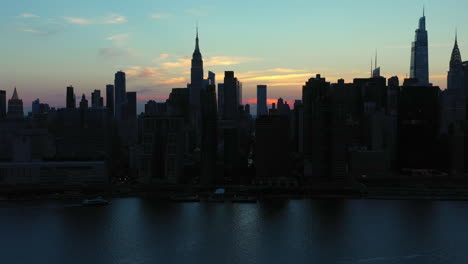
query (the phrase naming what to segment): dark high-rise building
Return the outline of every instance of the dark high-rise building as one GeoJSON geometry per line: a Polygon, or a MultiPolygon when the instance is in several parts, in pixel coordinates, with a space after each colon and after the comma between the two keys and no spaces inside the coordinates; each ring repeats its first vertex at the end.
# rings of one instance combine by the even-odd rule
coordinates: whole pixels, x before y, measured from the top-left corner
{"type": "Polygon", "coordinates": [[[12,118],[15,119],[20,118],[24,118],[23,105],[23,103],[21,99],[19,99],[17,91],[15,86],[14,91],[14,92],[11,99],[8,102],[8,115],[7,113],[8,118],[12,118]]]}
{"type": "Polygon", "coordinates": [[[465,99],[466,97],[468,101],[468,61],[464,61],[462,65],[463,65],[464,77],[464,89],[465,99]]]}
{"type": "Polygon", "coordinates": [[[257,85],[257,117],[263,116],[264,115],[268,115],[267,100],[267,85],[257,85]]]}
{"type": "Polygon", "coordinates": [[[167,101],[168,105],[168,111],[170,115],[175,116],[183,117],[185,122],[188,122],[189,110],[188,108],[189,104],[189,90],[185,88],[173,88],[171,92],[167,101]]]}
{"type": "Polygon", "coordinates": [[[457,41],[457,37],[455,37],[455,43],[452,52],[450,60],[449,69],[447,77],[447,88],[442,94],[442,102],[443,112],[442,121],[443,119],[442,128],[442,132],[448,132],[448,127],[452,124],[457,121],[461,121],[466,119],[466,109],[465,80],[463,65],[460,52],[457,41]]]}
{"type": "Polygon", "coordinates": [[[232,120],[237,119],[238,115],[239,106],[238,91],[239,91],[238,86],[238,80],[234,76],[234,71],[226,71],[224,81],[224,96],[223,94],[224,100],[224,115],[223,119],[228,120],[232,120]]]}
{"type": "Polygon", "coordinates": [[[200,93],[203,88],[204,84],[204,79],[203,61],[201,53],[199,47],[198,28],[197,27],[196,38],[195,49],[192,56],[191,65],[191,82],[189,86],[190,105],[191,117],[192,125],[197,138],[199,138],[200,134],[200,118],[201,114],[200,101],[200,93]]]}
{"type": "Polygon", "coordinates": [[[242,96],[242,84],[236,77],[236,87],[237,101],[237,105],[239,106],[243,105],[242,96]]]}
{"type": "Polygon", "coordinates": [[[216,96],[216,84],[210,84],[201,91],[202,123],[201,165],[201,184],[206,185],[214,184],[217,180],[216,174],[217,166],[216,168],[217,156],[217,140],[218,136],[217,133],[218,129],[217,124],[218,119],[217,115],[216,96]]]}
{"type": "Polygon", "coordinates": [[[224,116],[224,85],[223,83],[219,83],[218,86],[218,115],[221,120],[224,116]]]}
{"type": "Polygon", "coordinates": [[[41,100],[37,99],[33,101],[32,104],[32,115],[36,115],[39,114],[40,102],[40,101],[41,100]]]}
{"type": "Polygon", "coordinates": [[[137,96],[136,92],[127,92],[126,94],[127,108],[126,106],[127,114],[127,118],[130,119],[136,119],[137,111],[137,96]]]}
{"type": "Polygon", "coordinates": [[[209,80],[208,84],[212,84],[215,85],[216,83],[215,73],[214,73],[210,71],[208,73],[208,82],[209,80]]]}
{"type": "Polygon", "coordinates": [[[99,90],[94,90],[91,95],[91,105],[93,108],[102,107],[104,106],[102,104],[103,102],[101,95],[101,91],[99,90]]]}
{"type": "Polygon", "coordinates": [[[114,111],[116,120],[123,120],[125,116],[126,94],[126,80],[125,73],[121,71],[120,71],[115,74],[114,86],[115,88],[115,106],[114,111]]]}
{"type": "Polygon", "coordinates": [[[73,86],[69,86],[67,87],[66,100],[66,108],[71,109],[77,108],[76,107],[76,98],[74,92],[74,88],[73,86]]]}
{"type": "Polygon", "coordinates": [[[262,115],[257,118],[255,122],[255,158],[256,178],[260,179],[264,182],[271,178],[290,177],[290,168],[289,164],[290,154],[290,148],[289,139],[290,135],[289,120],[287,117],[278,115],[274,116],[268,116],[262,115]]]}
{"type": "Polygon", "coordinates": [[[88,101],[85,96],[85,94],[83,94],[81,100],[79,104],[79,109],[82,111],[87,110],[89,106],[88,101]]]}
{"type": "Polygon", "coordinates": [[[145,111],[144,113],[148,115],[155,115],[157,114],[162,115],[167,113],[167,103],[157,103],[157,102],[153,100],[149,100],[145,105],[145,111]]]}
{"type": "Polygon", "coordinates": [[[6,101],[6,91],[2,90],[0,90],[0,119],[5,118],[6,116],[6,106],[7,108],[6,101]]]}
{"type": "Polygon", "coordinates": [[[466,105],[465,82],[465,73],[461,56],[457,41],[457,35],[455,38],[455,43],[452,51],[449,65],[449,69],[447,77],[447,89],[441,93],[442,104],[441,131],[443,133],[449,133],[449,127],[455,125],[456,122],[464,121],[466,118],[466,105]]]}
{"type": "Polygon", "coordinates": [[[390,77],[388,80],[388,86],[391,87],[399,87],[399,80],[398,76],[392,76],[394,77],[390,77]]]}
{"type": "Polygon", "coordinates": [[[464,73],[463,64],[460,51],[458,45],[457,38],[456,36],[454,46],[452,52],[449,66],[449,70],[447,80],[447,89],[457,91],[457,95],[464,98],[464,73]]]}
{"type": "Polygon", "coordinates": [[[437,139],[439,131],[439,95],[440,91],[439,87],[423,86],[402,86],[398,102],[399,107],[398,112],[398,150],[399,168],[420,169],[436,169],[442,159],[441,150],[437,148],[437,139]]]}
{"type": "Polygon", "coordinates": [[[109,84],[107,85],[106,86],[106,106],[109,111],[110,111],[112,116],[114,115],[114,85],[110,84],[109,84]]]}
{"type": "Polygon", "coordinates": [[[199,46],[198,29],[197,27],[196,40],[195,49],[193,53],[191,64],[191,72],[190,95],[190,105],[198,107],[200,104],[200,92],[203,87],[203,78],[204,74],[203,67],[203,61],[199,46]]]}
{"type": "Polygon", "coordinates": [[[415,33],[415,39],[412,44],[411,55],[410,78],[417,78],[420,85],[429,85],[429,73],[428,50],[428,35],[426,29],[426,19],[424,13],[423,14],[419,21],[419,26],[415,33]]]}
{"type": "Polygon", "coordinates": [[[346,151],[346,117],[343,103],[334,101],[333,95],[328,82],[318,74],[315,78],[310,78],[308,82],[303,86],[302,96],[304,108],[304,177],[317,179],[342,180],[346,177],[346,151]]]}

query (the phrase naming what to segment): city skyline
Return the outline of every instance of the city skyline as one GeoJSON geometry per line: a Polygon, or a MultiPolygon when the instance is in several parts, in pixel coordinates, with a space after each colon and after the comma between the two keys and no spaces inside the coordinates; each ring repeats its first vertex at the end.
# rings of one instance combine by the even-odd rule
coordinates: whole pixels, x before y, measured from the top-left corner
{"type": "MultiPolygon", "coordinates": [[[[18,15],[3,17],[8,20],[4,29],[8,31],[14,36],[6,41],[6,46],[10,47],[21,39],[29,39],[40,46],[56,38],[62,38],[66,31],[52,32],[39,31],[38,27],[45,26],[39,22],[47,19],[49,24],[66,26],[68,31],[78,31],[85,36],[94,36],[93,28],[101,27],[103,31],[109,31],[104,43],[115,46],[99,49],[97,58],[100,69],[95,69],[96,57],[94,61],[86,59],[91,55],[93,40],[82,45],[68,42],[71,47],[83,52],[83,57],[76,62],[72,57],[57,60],[53,57],[45,61],[46,66],[34,72],[28,70],[39,62],[42,54],[28,57],[31,65],[17,65],[25,59],[20,55],[18,60],[8,60],[10,65],[2,66],[1,86],[7,91],[7,98],[11,98],[13,87],[17,87],[22,96],[26,111],[30,110],[31,102],[37,98],[53,107],[65,107],[63,96],[67,85],[74,85],[77,94],[85,93],[89,97],[94,89],[104,90],[105,85],[112,83],[112,73],[122,69],[127,75],[129,89],[138,92],[138,113],[142,110],[144,103],[148,100],[164,101],[173,87],[185,87],[190,81],[190,58],[195,30],[194,23],[186,25],[181,33],[165,32],[164,44],[153,47],[152,56],[141,54],[130,55],[136,34],[124,33],[137,19],[129,15],[113,13],[107,17],[92,18],[76,17],[57,17],[50,11],[46,14],[32,4],[30,13],[20,12],[21,5],[5,8],[13,13],[17,11],[18,15]],[[56,71],[62,60],[68,61],[67,70],[56,71]],[[137,62],[146,61],[146,66],[137,66],[137,62]],[[116,54],[125,49],[127,54],[116,54]],[[86,69],[82,68],[81,64],[89,65],[86,69]],[[28,25],[37,29],[27,28],[28,25]]],[[[299,98],[302,83],[319,72],[333,82],[340,78],[350,82],[356,77],[368,77],[369,59],[377,47],[383,76],[388,77],[397,75],[402,79],[409,75],[410,50],[418,20],[422,13],[422,4],[405,11],[399,24],[405,21],[404,32],[400,24],[385,25],[386,11],[381,19],[382,23],[373,23],[383,28],[372,40],[364,39],[347,44],[335,42],[334,34],[350,37],[344,30],[334,30],[332,35],[322,32],[323,38],[315,38],[311,47],[302,59],[297,58],[297,51],[288,53],[286,48],[277,51],[276,56],[265,56],[266,52],[281,44],[298,45],[300,49],[304,44],[292,39],[305,34],[307,30],[298,30],[301,34],[288,31],[289,37],[284,32],[284,27],[298,22],[292,21],[284,22],[276,31],[262,34],[265,40],[277,35],[284,37],[273,42],[266,43],[265,52],[260,52],[258,56],[252,56],[252,52],[258,48],[258,44],[248,41],[236,40],[244,44],[236,45],[228,41],[219,41],[226,33],[213,28],[211,15],[219,11],[222,7],[205,8],[208,17],[195,12],[189,12],[182,16],[159,13],[144,17],[155,24],[147,25],[157,31],[165,23],[166,30],[182,26],[181,22],[174,24],[174,20],[198,20],[200,24],[200,34],[201,50],[205,57],[205,70],[210,70],[221,76],[225,70],[234,70],[244,87],[243,102],[251,104],[255,102],[257,84],[267,84],[269,88],[269,99],[283,98],[290,103],[299,98]],[[402,33],[394,34],[395,38],[381,45],[378,39],[386,35],[384,29],[389,27],[402,33]],[[330,41],[330,50],[340,48],[342,50],[333,50],[333,58],[328,50],[324,50],[320,56],[314,46],[322,47],[326,40],[330,41]],[[252,50],[245,50],[246,41],[252,45],[252,50]],[[344,56],[344,51],[354,52],[353,56],[344,56]],[[328,61],[322,62],[324,56],[329,56],[328,61]],[[311,63],[305,62],[307,56],[311,63]],[[339,57],[341,63],[335,63],[339,57]]],[[[450,55],[455,35],[455,25],[462,29],[462,24],[456,22],[457,15],[451,17],[453,26],[449,25],[445,15],[440,14],[445,10],[452,10],[456,14],[458,8],[451,7],[437,8],[437,12],[430,11],[441,4],[434,1],[426,4],[427,29],[429,33],[429,59],[430,81],[444,89],[446,85],[446,79],[450,55]]],[[[466,45],[463,39],[463,31],[459,30],[458,38],[462,59],[466,45]]],[[[229,27],[234,31],[244,28],[242,24],[229,27]]],[[[334,22],[325,28],[336,29],[334,22]]],[[[12,56],[20,50],[19,48],[6,56],[12,56]]],[[[149,11],[135,10],[131,9],[133,13],[149,11]]],[[[64,44],[59,41],[49,46],[64,44]]],[[[250,16],[246,16],[243,20],[248,21],[250,16]]],[[[300,5],[293,5],[289,8],[296,8],[300,5]]],[[[311,22],[317,19],[308,17],[311,22]]],[[[314,27],[314,31],[323,31],[314,27]]],[[[244,34],[252,33],[244,30],[244,34]]],[[[326,9],[326,3],[322,7],[326,9]]]]}

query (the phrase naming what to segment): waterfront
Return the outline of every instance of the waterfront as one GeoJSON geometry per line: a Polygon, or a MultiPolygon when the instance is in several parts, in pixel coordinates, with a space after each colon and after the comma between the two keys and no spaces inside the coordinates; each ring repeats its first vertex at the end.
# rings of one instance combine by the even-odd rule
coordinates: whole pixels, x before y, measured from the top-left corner
{"type": "Polygon", "coordinates": [[[267,201],[251,204],[221,203],[183,203],[159,202],[137,198],[114,198],[108,207],[83,208],[79,206],[57,202],[0,202],[0,252],[5,263],[370,263],[374,264],[401,263],[421,264],[434,263],[467,263],[468,253],[465,249],[468,242],[468,203],[451,201],[396,201],[374,200],[285,200],[267,201]]]}

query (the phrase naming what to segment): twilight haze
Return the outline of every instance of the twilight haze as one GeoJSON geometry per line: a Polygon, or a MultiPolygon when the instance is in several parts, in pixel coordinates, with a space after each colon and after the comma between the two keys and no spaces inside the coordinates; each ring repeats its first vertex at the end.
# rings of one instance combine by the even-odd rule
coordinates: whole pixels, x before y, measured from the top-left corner
{"type": "Polygon", "coordinates": [[[185,87],[190,81],[190,61],[194,45],[196,23],[199,23],[200,44],[206,71],[210,70],[222,77],[225,70],[235,71],[244,88],[243,102],[255,103],[257,84],[268,84],[268,98],[282,97],[288,101],[301,98],[301,88],[307,79],[319,73],[334,82],[341,77],[349,82],[356,77],[369,77],[370,59],[377,48],[379,65],[385,78],[397,75],[402,79],[409,75],[411,43],[422,12],[422,5],[426,6],[427,27],[429,38],[430,81],[445,90],[447,72],[456,26],[462,57],[468,49],[466,15],[468,1],[448,0],[407,1],[401,0],[379,2],[367,0],[353,1],[326,1],[316,2],[303,0],[277,4],[270,1],[240,1],[233,2],[206,0],[196,1],[167,1],[141,0],[136,3],[122,0],[108,1],[30,1],[6,1],[0,10],[0,33],[3,37],[0,52],[0,87],[6,90],[9,99],[15,86],[27,109],[36,98],[55,107],[64,107],[66,86],[73,85],[77,95],[88,94],[95,89],[104,89],[106,84],[113,83],[114,73],[120,69],[127,73],[128,89],[137,91],[139,105],[150,99],[164,102],[173,87],[185,87]]]}

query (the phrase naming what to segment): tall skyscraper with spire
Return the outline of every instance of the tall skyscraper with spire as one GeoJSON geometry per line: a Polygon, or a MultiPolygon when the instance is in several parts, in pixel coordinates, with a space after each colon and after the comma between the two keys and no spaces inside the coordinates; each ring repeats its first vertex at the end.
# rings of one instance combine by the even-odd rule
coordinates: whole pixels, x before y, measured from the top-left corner
{"type": "Polygon", "coordinates": [[[424,9],[423,10],[423,15],[419,21],[419,26],[415,33],[415,39],[412,44],[411,55],[410,78],[417,78],[420,85],[429,85],[429,77],[428,54],[428,37],[426,27],[426,21],[424,9]]]}
{"type": "Polygon", "coordinates": [[[198,27],[197,25],[196,34],[196,38],[195,49],[193,53],[191,64],[191,82],[189,86],[188,85],[189,91],[190,119],[191,120],[192,132],[193,132],[191,137],[193,140],[191,146],[194,147],[201,145],[201,135],[202,131],[201,116],[202,116],[201,109],[201,99],[200,95],[202,90],[205,88],[203,83],[205,83],[203,78],[204,74],[203,67],[203,61],[201,53],[199,48],[198,27]]]}
{"type": "MultiPolygon", "coordinates": [[[[447,82],[447,88],[450,90],[455,90],[461,92],[459,93],[463,92],[464,84],[464,78],[463,63],[461,58],[461,54],[458,46],[457,35],[455,37],[455,43],[452,52],[450,62],[448,75],[447,82]]],[[[460,96],[463,94],[459,94],[460,96]]]]}
{"type": "Polygon", "coordinates": [[[203,87],[203,82],[204,84],[203,78],[204,74],[203,67],[203,61],[199,46],[198,27],[197,25],[196,36],[196,40],[195,49],[193,53],[191,64],[191,83],[189,87],[190,93],[190,104],[195,107],[196,107],[197,111],[200,109],[200,92],[203,87]]]}

